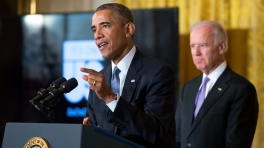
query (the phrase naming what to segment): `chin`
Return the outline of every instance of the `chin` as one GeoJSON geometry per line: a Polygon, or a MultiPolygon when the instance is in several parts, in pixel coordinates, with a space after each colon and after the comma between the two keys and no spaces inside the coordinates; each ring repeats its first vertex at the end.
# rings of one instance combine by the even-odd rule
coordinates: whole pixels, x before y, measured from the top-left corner
{"type": "Polygon", "coordinates": [[[105,56],[103,55],[101,56],[105,59],[110,59],[109,56],[105,56]]]}
{"type": "Polygon", "coordinates": [[[109,54],[101,52],[102,57],[105,58],[109,58],[109,54]]]}
{"type": "Polygon", "coordinates": [[[201,71],[205,68],[202,66],[196,65],[196,68],[201,71]]]}

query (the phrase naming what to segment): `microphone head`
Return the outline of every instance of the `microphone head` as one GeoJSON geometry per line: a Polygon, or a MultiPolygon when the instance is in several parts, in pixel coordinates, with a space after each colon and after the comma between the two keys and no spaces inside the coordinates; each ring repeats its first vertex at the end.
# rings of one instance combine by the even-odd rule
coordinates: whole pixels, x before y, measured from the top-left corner
{"type": "Polygon", "coordinates": [[[50,84],[51,87],[55,88],[59,88],[62,83],[66,81],[67,80],[63,77],[61,77],[59,78],[50,84]]]}
{"type": "Polygon", "coordinates": [[[62,86],[64,89],[64,93],[68,93],[72,90],[78,86],[78,83],[76,79],[74,78],[72,78],[67,81],[61,84],[61,88],[62,86]]]}

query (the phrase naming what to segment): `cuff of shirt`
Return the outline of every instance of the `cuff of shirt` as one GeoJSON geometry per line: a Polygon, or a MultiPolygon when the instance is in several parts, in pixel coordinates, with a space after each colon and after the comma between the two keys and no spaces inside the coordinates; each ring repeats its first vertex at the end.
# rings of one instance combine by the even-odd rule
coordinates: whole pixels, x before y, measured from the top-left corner
{"type": "Polygon", "coordinates": [[[115,94],[117,95],[117,98],[111,102],[107,104],[106,104],[110,109],[113,113],[115,109],[118,102],[120,98],[120,95],[119,94],[115,94]]]}

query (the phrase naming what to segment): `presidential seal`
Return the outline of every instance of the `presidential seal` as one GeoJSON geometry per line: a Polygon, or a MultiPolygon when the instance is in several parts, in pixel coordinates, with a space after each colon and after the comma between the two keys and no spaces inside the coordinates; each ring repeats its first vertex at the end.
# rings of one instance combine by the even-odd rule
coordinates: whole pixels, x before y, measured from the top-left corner
{"type": "Polygon", "coordinates": [[[27,142],[24,146],[23,148],[50,148],[49,144],[44,138],[40,137],[34,137],[29,140],[27,142]]]}

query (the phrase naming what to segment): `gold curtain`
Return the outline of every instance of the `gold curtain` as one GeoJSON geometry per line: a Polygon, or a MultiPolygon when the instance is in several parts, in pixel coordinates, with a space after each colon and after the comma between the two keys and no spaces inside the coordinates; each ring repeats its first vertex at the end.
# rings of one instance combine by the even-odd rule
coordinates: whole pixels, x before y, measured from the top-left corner
{"type": "Polygon", "coordinates": [[[257,128],[252,147],[255,148],[264,148],[264,139],[263,141],[264,133],[264,0],[114,0],[114,2],[120,3],[125,5],[131,9],[139,9],[158,8],[175,7],[179,7],[179,20],[180,46],[180,71],[179,69],[180,77],[180,88],[187,81],[200,74],[201,74],[194,66],[191,58],[189,46],[189,28],[192,24],[202,20],[214,20],[220,22],[227,30],[229,38],[229,50],[226,55],[226,59],[232,69],[243,76],[249,79],[255,86],[257,90],[259,103],[259,116],[257,128]]]}

